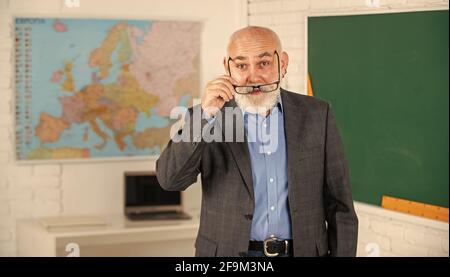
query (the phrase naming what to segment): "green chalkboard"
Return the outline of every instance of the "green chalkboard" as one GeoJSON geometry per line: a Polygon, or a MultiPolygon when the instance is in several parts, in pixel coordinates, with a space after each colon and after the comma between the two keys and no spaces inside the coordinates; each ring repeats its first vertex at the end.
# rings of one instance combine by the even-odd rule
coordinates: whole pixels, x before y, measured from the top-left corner
{"type": "Polygon", "coordinates": [[[400,198],[448,207],[449,199],[449,27],[448,11],[435,11],[344,16],[310,17],[308,21],[308,68],[315,97],[324,99],[331,103],[343,140],[349,163],[352,189],[355,200],[380,206],[382,194],[400,198]]]}

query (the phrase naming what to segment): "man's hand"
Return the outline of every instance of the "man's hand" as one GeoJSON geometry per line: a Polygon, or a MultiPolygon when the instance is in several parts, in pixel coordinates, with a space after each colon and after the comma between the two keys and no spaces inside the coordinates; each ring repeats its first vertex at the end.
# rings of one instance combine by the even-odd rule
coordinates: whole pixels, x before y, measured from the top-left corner
{"type": "Polygon", "coordinates": [[[207,115],[211,117],[215,115],[223,106],[227,102],[233,99],[234,89],[232,85],[235,81],[231,77],[226,75],[223,75],[211,81],[206,85],[204,93],[201,100],[201,105],[202,109],[207,115]]]}

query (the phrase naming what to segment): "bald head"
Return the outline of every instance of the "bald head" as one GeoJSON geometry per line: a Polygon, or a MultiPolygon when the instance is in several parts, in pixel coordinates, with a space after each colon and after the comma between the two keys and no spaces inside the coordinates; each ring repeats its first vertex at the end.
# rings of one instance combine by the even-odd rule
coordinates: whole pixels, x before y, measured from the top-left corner
{"type": "Polygon", "coordinates": [[[281,43],[279,37],[275,32],[268,28],[256,26],[250,26],[243,28],[236,31],[230,37],[227,49],[227,54],[230,55],[238,50],[242,50],[256,48],[272,48],[280,53],[281,53],[282,49],[281,43]]]}

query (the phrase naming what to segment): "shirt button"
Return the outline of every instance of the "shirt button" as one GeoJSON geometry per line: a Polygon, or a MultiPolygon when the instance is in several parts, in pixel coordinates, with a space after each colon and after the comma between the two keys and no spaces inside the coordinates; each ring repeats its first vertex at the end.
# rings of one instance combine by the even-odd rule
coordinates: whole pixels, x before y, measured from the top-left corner
{"type": "Polygon", "coordinates": [[[275,179],[271,178],[269,180],[272,184],[274,180],[275,179]]]}
{"type": "Polygon", "coordinates": [[[264,122],[263,127],[267,127],[267,123],[265,123],[264,122]]]}
{"type": "Polygon", "coordinates": [[[273,152],[269,151],[268,150],[267,155],[271,155],[272,153],[273,152]]]}
{"type": "Polygon", "coordinates": [[[270,208],[273,212],[275,210],[275,206],[271,206],[270,208]]]}
{"type": "Polygon", "coordinates": [[[276,236],[273,234],[271,234],[270,237],[273,238],[276,236]]]}

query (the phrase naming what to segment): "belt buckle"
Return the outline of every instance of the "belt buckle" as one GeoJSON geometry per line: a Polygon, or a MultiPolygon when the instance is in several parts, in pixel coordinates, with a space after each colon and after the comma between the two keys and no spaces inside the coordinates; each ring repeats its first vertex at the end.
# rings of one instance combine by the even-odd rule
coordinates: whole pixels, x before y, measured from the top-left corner
{"type": "Polygon", "coordinates": [[[278,241],[276,237],[272,237],[270,238],[269,238],[263,241],[263,251],[265,256],[268,257],[275,257],[279,255],[279,253],[272,253],[268,252],[267,247],[268,249],[268,242],[278,241]]]}

